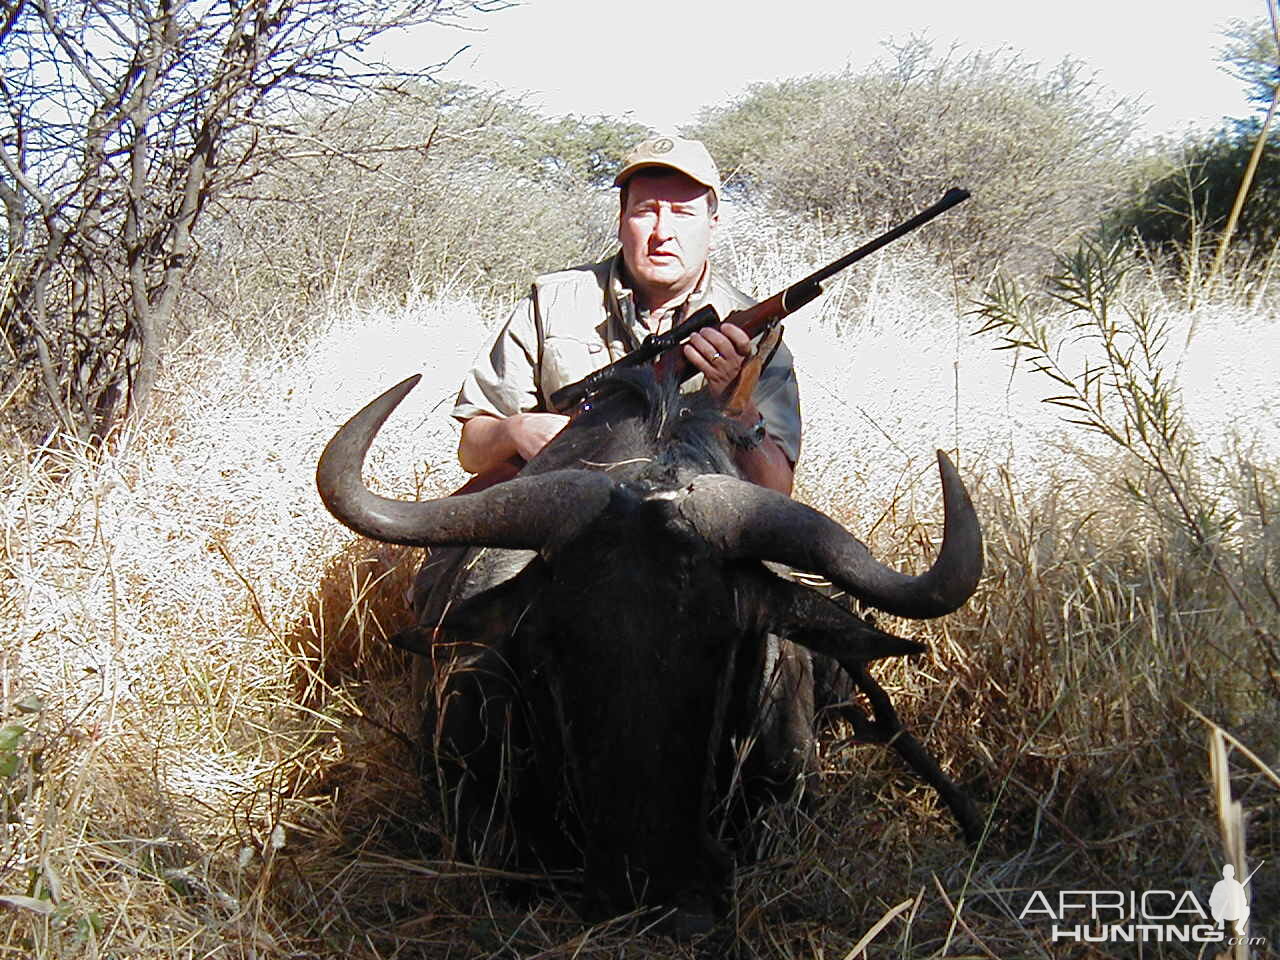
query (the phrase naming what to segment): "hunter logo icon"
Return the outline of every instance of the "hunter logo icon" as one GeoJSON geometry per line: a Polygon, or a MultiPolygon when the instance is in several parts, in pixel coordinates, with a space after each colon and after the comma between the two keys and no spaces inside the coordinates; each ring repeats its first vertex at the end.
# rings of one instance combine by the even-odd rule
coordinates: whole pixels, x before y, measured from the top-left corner
{"type": "Polygon", "coordinates": [[[1243,883],[1235,879],[1235,867],[1229,863],[1222,867],[1223,879],[1217,882],[1212,890],[1209,903],[1212,916],[1217,924],[1234,921],[1236,934],[1244,937],[1244,926],[1250,912],[1244,886],[1252,877],[1252,872],[1243,883]]]}
{"type": "Polygon", "coordinates": [[[651,150],[653,154],[658,155],[664,154],[669,152],[673,149],[674,145],[673,141],[668,138],[661,138],[653,142],[651,150]]]}

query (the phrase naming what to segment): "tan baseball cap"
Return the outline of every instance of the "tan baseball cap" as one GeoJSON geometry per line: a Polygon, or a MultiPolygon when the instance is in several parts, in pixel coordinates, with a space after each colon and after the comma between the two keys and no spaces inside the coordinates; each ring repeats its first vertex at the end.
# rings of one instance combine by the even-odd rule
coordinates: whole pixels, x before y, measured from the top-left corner
{"type": "Polygon", "coordinates": [[[615,186],[621,186],[631,175],[644,168],[657,167],[666,167],[676,170],[697,182],[710,188],[718,200],[721,184],[719,172],[703,142],[675,137],[659,137],[641,142],[628,155],[614,182],[615,186]]]}

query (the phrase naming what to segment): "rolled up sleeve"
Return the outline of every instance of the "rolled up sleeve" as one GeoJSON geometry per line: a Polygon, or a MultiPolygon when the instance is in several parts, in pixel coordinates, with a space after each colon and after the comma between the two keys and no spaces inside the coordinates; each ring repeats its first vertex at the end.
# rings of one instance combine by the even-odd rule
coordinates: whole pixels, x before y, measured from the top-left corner
{"type": "Polygon", "coordinates": [[[480,414],[504,417],[535,410],[540,403],[537,382],[538,344],[531,299],[527,298],[518,303],[508,320],[465,378],[451,415],[462,423],[480,414]]]}
{"type": "Polygon", "coordinates": [[[779,346],[762,372],[753,396],[756,407],[764,419],[766,430],[782,449],[793,465],[798,461],[801,442],[801,420],[797,382],[791,354],[784,341],[779,346]]]}

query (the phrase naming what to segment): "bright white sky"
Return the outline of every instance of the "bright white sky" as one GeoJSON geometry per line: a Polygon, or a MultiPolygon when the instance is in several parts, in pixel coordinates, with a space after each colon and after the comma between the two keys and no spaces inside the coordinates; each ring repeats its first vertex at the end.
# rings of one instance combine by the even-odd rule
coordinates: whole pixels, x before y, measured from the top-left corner
{"type": "Polygon", "coordinates": [[[642,0],[628,5],[593,0],[529,0],[521,6],[468,19],[472,32],[433,26],[391,45],[393,60],[418,65],[443,60],[464,44],[470,44],[443,75],[481,87],[528,95],[528,103],[551,114],[627,116],[667,133],[692,120],[701,106],[722,104],[752,83],[865,65],[883,53],[881,41],[927,31],[939,51],[957,41],[963,50],[1010,47],[1050,66],[1068,55],[1083,60],[1103,84],[1122,95],[1140,98],[1149,109],[1144,123],[1150,133],[1173,133],[1251,111],[1240,85],[1222,71],[1216,60],[1228,20],[1266,18],[1266,0],[1221,0],[1175,3],[1165,0],[1077,0],[1067,3],[1010,0],[883,2],[788,0],[751,6],[738,0],[642,0]]]}

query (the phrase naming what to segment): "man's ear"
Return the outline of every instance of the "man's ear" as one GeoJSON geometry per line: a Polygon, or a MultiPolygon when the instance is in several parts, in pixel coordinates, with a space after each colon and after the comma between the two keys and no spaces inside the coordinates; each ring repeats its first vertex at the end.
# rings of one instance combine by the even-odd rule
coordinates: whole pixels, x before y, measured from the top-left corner
{"type": "Polygon", "coordinates": [[[719,208],[717,211],[709,216],[709,240],[708,253],[716,252],[717,246],[718,229],[720,222],[719,208]]]}

